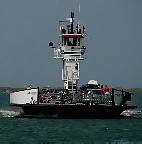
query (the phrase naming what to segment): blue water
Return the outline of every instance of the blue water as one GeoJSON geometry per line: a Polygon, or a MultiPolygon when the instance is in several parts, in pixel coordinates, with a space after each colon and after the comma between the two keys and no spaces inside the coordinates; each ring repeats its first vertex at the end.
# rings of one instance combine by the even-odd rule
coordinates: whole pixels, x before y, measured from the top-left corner
{"type": "Polygon", "coordinates": [[[136,104],[140,107],[133,112],[138,117],[135,119],[42,119],[30,118],[32,119],[26,118],[13,118],[12,116],[18,114],[12,108],[8,106],[9,99],[8,95],[1,94],[0,97],[0,143],[8,144],[6,143],[15,144],[43,144],[62,144],[66,143],[73,144],[94,144],[98,143],[115,144],[142,144],[142,123],[141,104],[142,100],[141,96],[135,97],[134,102],[136,104]]]}

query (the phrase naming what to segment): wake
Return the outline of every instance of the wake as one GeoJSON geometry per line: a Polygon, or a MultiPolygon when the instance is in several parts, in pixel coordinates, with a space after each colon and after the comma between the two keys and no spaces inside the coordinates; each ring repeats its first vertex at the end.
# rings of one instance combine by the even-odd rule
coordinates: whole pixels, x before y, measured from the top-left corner
{"type": "Polygon", "coordinates": [[[10,110],[6,110],[0,109],[0,117],[13,117],[17,116],[21,114],[20,112],[10,110]]]}
{"type": "Polygon", "coordinates": [[[121,115],[125,116],[129,116],[127,117],[131,116],[137,118],[142,118],[142,109],[137,110],[139,109],[132,110],[130,109],[128,110],[126,110],[121,113],[121,115]]]}

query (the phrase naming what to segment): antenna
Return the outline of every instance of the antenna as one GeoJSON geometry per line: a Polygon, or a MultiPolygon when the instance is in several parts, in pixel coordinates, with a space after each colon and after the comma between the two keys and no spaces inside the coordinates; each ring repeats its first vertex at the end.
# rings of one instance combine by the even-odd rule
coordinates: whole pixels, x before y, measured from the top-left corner
{"type": "Polygon", "coordinates": [[[79,15],[80,13],[80,3],[79,1],[78,9],[79,15]]]}
{"type": "Polygon", "coordinates": [[[81,10],[80,5],[80,0],[76,0],[78,6],[77,10],[78,8],[77,12],[78,10],[78,25],[79,27],[80,19],[80,8],[81,10]]]}
{"type": "Polygon", "coordinates": [[[80,13],[81,9],[80,4],[80,0],[76,0],[78,6],[77,10],[78,8],[78,19],[80,17],[80,13]]]}

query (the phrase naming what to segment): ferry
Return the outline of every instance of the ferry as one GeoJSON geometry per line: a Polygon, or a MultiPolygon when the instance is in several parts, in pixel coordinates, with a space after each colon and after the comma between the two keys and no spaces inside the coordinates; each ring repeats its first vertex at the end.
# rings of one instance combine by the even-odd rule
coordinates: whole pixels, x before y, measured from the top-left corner
{"type": "Polygon", "coordinates": [[[37,88],[30,87],[22,90],[14,91],[10,93],[10,105],[14,107],[21,107],[22,111],[21,116],[30,117],[36,117],[59,118],[117,118],[121,117],[121,113],[126,110],[135,108],[138,106],[129,105],[129,101],[131,101],[132,93],[128,92],[123,89],[110,88],[107,84],[101,84],[97,81],[92,79],[87,82],[87,83],[80,86],[78,84],[81,69],[80,68],[80,62],[85,59],[84,55],[86,51],[85,41],[86,35],[86,30],[85,26],[81,26],[79,22],[76,22],[76,19],[74,17],[74,12],[71,12],[71,17],[64,20],[59,20],[59,42],[57,46],[50,41],[49,46],[53,49],[54,55],[53,57],[58,60],[62,60],[62,79],[64,83],[63,88],[55,88],[47,87],[43,88],[35,87],[37,88]]]}

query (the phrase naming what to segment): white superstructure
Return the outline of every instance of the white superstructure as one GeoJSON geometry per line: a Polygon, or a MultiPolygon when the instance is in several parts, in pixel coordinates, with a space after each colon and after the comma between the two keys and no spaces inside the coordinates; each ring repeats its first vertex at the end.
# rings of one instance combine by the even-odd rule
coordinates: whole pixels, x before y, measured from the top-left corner
{"type": "Polygon", "coordinates": [[[30,89],[21,90],[16,92],[10,93],[10,103],[13,104],[36,104],[38,100],[38,89],[36,88],[28,88],[30,89]]]}
{"type": "Polygon", "coordinates": [[[68,18],[64,21],[59,21],[59,30],[60,28],[59,43],[57,47],[52,46],[54,45],[53,44],[51,41],[49,44],[52,48],[54,48],[54,58],[62,59],[63,63],[62,74],[62,79],[64,82],[64,89],[72,90],[73,91],[77,89],[77,84],[79,79],[80,65],[80,60],[83,60],[84,58],[83,56],[85,52],[86,48],[84,44],[85,33],[85,29],[84,25],[82,28],[79,24],[80,23],[75,23],[74,17],[74,13],[72,11],[71,13],[71,18],[68,18]]]}

